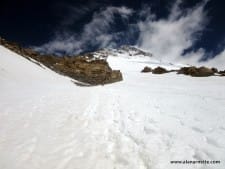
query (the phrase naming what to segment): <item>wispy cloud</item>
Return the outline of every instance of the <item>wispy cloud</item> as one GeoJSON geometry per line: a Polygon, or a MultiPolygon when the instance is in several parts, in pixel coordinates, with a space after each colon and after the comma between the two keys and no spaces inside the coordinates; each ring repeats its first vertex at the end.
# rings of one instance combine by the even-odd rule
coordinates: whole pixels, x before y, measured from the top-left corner
{"type": "Polygon", "coordinates": [[[158,19],[157,21],[155,15],[151,13],[151,10],[144,9],[143,13],[145,13],[145,15],[148,10],[147,16],[145,20],[138,23],[140,34],[138,42],[138,46],[153,53],[157,57],[169,61],[174,61],[183,63],[188,64],[200,66],[205,65],[219,68],[224,70],[225,66],[225,46],[223,51],[216,56],[212,56],[212,54],[207,52],[202,48],[195,50],[191,50],[184,54],[185,50],[193,47],[197,41],[201,38],[202,33],[206,28],[208,21],[207,13],[204,9],[205,5],[209,2],[206,0],[198,4],[194,8],[188,9],[181,9],[182,0],[177,0],[173,5],[170,11],[169,16],[165,19],[158,19]],[[207,59],[203,62],[202,59],[207,59]]]}
{"type": "Polygon", "coordinates": [[[215,67],[221,70],[225,70],[225,48],[224,51],[223,51],[219,54],[215,56],[213,56],[215,57],[205,62],[204,64],[212,67],[215,67]]]}
{"type": "MultiPolygon", "coordinates": [[[[192,47],[198,39],[202,30],[204,29],[207,22],[206,15],[204,11],[204,7],[206,3],[206,1],[203,2],[191,9],[181,9],[180,5],[182,1],[175,1],[177,2],[173,5],[169,15],[166,19],[159,19],[157,20],[153,17],[149,17],[144,21],[138,23],[140,31],[140,35],[138,45],[143,48],[152,52],[157,57],[163,58],[167,60],[173,60],[180,59],[185,49],[192,47]]],[[[189,57],[183,57],[188,58],[195,56],[194,60],[198,60],[201,54],[204,53],[198,51],[197,53],[188,53],[189,57]]]]}
{"type": "Polygon", "coordinates": [[[63,53],[70,54],[78,54],[84,51],[87,51],[89,47],[90,48],[96,46],[99,48],[101,48],[114,45],[113,40],[117,38],[119,32],[110,32],[112,23],[113,25],[116,15],[119,15],[124,22],[133,12],[134,11],[130,9],[125,7],[108,7],[104,9],[94,13],[91,21],[84,26],[83,30],[80,34],[71,32],[56,32],[56,34],[54,38],[49,42],[39,47],[35,47],[35,49],[41,52],[59,54],[63,53]]]}
{"type": "MultiPolygon", "coordinates": [[[[63,31],[56,31],[55,36],[47,43],[35,48],[38,51],[46,53],[74,55],[94,49],[109,47],[118,47],[119,45],[129,43],[130,41],[137,42],[137,46],[153,53],[155,57],[163,59],[171,62],[175,61],[195,65],[208,65],[218,67],[224,66],[225,60],[225,50],[216,56],[210,56],[211,60],[209,59],[204,62],[199,62],[204,58],[209,58],[210,53],[206,53],[205,49],[201,48],[193,50],[183,53],[188,49],[192,49],[200,38],[209,21],[205,7],[208,1],[206,0],[189,9],[182,9],[182,0],[177,0],[172,6],[169,11],[169,15],[165,18],[157,18],[155,14],[151,10],[151,6],[143,5],[141,10],[134,11],[134,10],[123,6],[121,7],[116,7],[110,6],[105,8],[99,9],[93,13],[91,20],[83,26],[82,31],[78,33],[64,28],[63,31]],[[127,28],[122,28],[122,30],[113,30],[114,26],[118,27],[117,23],[118,16],[127,28]],[[129,18],[135,18],[135,21],[129,22],[129,18]]],[[[62,26],[75,24],[78,18],[79,19],[77,14],[84,15],[94,9],[97,5],[92,5],[92,8],[82,7],[80,9],[71,7],[70,13],[76,15],[72,17],[69,17],[62,22],[62,26]]]]}

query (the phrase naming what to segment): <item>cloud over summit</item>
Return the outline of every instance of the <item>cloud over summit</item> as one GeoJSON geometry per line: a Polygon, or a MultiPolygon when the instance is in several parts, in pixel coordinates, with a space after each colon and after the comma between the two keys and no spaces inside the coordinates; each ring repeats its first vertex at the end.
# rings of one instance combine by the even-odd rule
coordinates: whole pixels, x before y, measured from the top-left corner
{"type": "Polygon", "coordinates": [[[180,7],[180,1],[177,1],[173,6],[168,17],[166,18],[156,20],[154,19],[147,19],[138,23],[140,31],[140,36],[138,42],[138,46],[150,51],[158,57],[165,58],[169,60],[172,60],[180,57],[185,49],[192,47],[199,37],[199,33],[204,29],[207,20],[205,16],[204,8],[205,2],[198,5],[192,9],[182,10],[180,7]]]}
{"type": "MultiPolygon", "coordinates": [[[[152,13],[151,6],[145,5],[139,10],[129,8],[125,6],[111,6],[100,8],[93,13],[91,18],[88,22],[84,24],[82,29],[80,32],[76,32],[70,29],[65,28],[60,31],[56,30],[55,35],[49,42],[41,46],[35,47],[36,50],[47,53],[75,55],[81,53],[102,48],[113,47],[117,47],[124,44],[132,44],[144,49],[154,54],[155,57],[170,61],[177,61],[190,64],[202,64],[200,61],[209,55],[204,48],[193,48],[197,42],[201,39],[201,36],[210,21],[207,15],[205,7],[208,2],[208,0],[203,1],[190,8],[183,8],[182,4],[182,0],[178,0],[170,7],[168,17],[157,17],[155,13],[152,13]]],[[[216,60],[224,60],[225,52],[221,52],[216,59],[206,62],[212,65],[217,65],[216,60]]],[[[73,23],[73,18],[78,19],[76,16],[70,17],[63,21],[65,27],[73,23]]],[[[91,11],[86,6],[82,15],[85,15],[85,11],[91,11]]],[[[71,8],[74,13],[75,14],[77,13],[76,8],[71,8]]]]}

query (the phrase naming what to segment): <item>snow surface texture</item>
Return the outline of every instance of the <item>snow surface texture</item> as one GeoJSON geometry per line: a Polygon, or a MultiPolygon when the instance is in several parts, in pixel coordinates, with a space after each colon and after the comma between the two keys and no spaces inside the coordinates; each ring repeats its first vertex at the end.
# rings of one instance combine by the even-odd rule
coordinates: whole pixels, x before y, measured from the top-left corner
{"type": "Polygon", "coordinates": [[[80,87],[73,84],[70,78],[59,75],[44,67],[39,66],[12,52],[5,48],[0,46],[0,169],[7,169],[181,169],[190,168],[211,169],[209,168],[224,169],[225,155],[225,78],[217,77],[196,78],[172,73],[161,75],[155,75],[147,73],[140,73],[144,66],[155,67],[159,65],[170,69],[178,68],[180,66],[160,62],[149,57],[129,57],[125,54],[119,54],[108,58],[111,68],[122,70],[124,81],[105,86],[87,87],[80,87]],[[202,165],[198,164],[193,165],[170,164],[170,160],[220,160],[221,164],[202,165]]]}

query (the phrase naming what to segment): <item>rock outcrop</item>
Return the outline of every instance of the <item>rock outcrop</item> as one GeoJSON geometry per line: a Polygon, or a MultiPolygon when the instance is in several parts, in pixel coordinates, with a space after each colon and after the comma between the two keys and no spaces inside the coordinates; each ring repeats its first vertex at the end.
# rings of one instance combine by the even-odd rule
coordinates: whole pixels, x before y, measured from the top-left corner
{"type": "Polygon", "coordinates": [[[104,84],[116,82],[122,80],[122,76],[121,72],[117,70],[117,71],[111,69],[106,61],[107,60],[93,60],[89,61],[83,57],[79,56],[77,57],[72,59],[62,60],[59,62],[54,64],[54,69],[75,79],[84,82],[95,85],[100,84],[104,84]]]}
{"type": "Polygon", "coordinates": [[[145,73],[152,72],[152,69],[150,67],[146,66],[145,66],[143,70],[140,72],[145,73]]]}
{"type": "Polygon", "coordinates": [[[225,69],[224,71],[221,71],[217,72],[221,75],[219,76],[225,76],[225,69]]]}
{"type": "Polygon", "coordinates": [[[178,69],[178,74],[191,75],[189,76],[198,77],[205,77],[214,75],[215,70],[209,69],[211,68],[204,67],[200,67],[198,68],[193,66],[191,67],[184,67],[179,70],[178,69]]]}
{"type": "Polygon", "coordinates": [[[199,67],[200,68],[192,66],[188,67],[183,67],[178,70],[167,70],[164,68],[159,66],[154,69],[149,68],[151,67],[145,66],[143,70],[141,72],[145,73],[148,72],[152,72],[152,74],[161,74],[173,72],[177,72],[177,74],[182,74],[191,76],[196,77],[201,77],[214,76],[225,76],[225,71],[219,71],[215,68],[199,67]]]}
{"type": "Polygon", "coordinates": [[[155,74],[162,74],[170,72],[166,70],[166,69],[159,66],[159,67],[156,68],[152,70],[152,73],[155,74]]]}
{"type": "Polygon", "coordinates": [[[59,57],[51,55],[42,55],[37,52],[33,51],[32,49],[28,49],[20,47],[18,44],[9,42],[1,38],[0,39],[0,45],[4,46],[9,49],[30,60],[31,61],[33,61],[33,59],[37,61],[35,63],[40,65],[40,63],[48,67],[56,72],[70,77],[76,80],[93,85],[113,83],[116,82],[123,80],[121,72],[118,70],[112,70],[106,60],[106,59],[107,58],[103,59],[94,58],[91,53],[84,55],[69,57],[70,56],[59,57]]]}
{"type": "Polygon", "coordinates": [[[215,73],[218,73],[218,69],[213,67],[213,68],[210,69],[215,73]]]}

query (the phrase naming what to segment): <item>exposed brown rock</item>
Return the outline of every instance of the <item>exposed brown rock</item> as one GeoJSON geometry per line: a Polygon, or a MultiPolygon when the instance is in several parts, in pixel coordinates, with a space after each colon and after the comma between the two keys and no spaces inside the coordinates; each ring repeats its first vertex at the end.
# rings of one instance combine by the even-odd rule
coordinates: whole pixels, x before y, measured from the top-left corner
{"type": "Polygon", "coordinates": [[[159,74],[168,73],[168,72],[165,68],[159,67],[158,67],[152,70],[153,75],[154,74],[159,74]]]}
{"type": "Polygon", "coordinates": [[[145,66],[143,70],[141,72],[145,73],[153,71],[152,70],[150,67],[146,66],[145,66]]]}
{"type": "Polygon", "coordinates": [[[98,60],[88,61],[85,59],[81,57],[76,57],[78,58],[74,58],[71,60],[64,61],[66,60],[64,60],[59,63],[54,64],[55,69],[58,70],[64,74],[66,74],[75,79],[84,82],[95,85],[100,84],[112,83],[117,81],[121,81],[122,79],[122,75],[120,71],[113,70],[109,67],[108,63],[104,60],[98,60]]]}
{"type": "Polygon", "coordinates": [[[197,77],[205,77],[214,75],[214,71],[212,69],[205,67],[200,67],[198,68],[193,66],[191,67],[184,67],[179,70],[178,69],[178,74],[183,74],[192,76],[197,77]]]}
{"type": "Polygon", "coordinates": [[[179,71],[178,69],[178,74],[190,75],[194,73],[196,73],[196,67],[182,67],[182,69],[181,67],[179,71]]]}
{"type": "Polygon", "coordinates": [[[198,76],[210,76],[214,75],[214,71],[212,69],[205,67],[201,67],[199,68],[198,69],[199,73],[198,76]]]}
{"type": "Polygon", "coordinates": [[[69,57],[65,56],[63,57],[59,57],[51,55],[42,55],[36,52],[31,49],[26,49],[19,46],[18,44],[9,42],[1,38],[0,39],[0,44],[13,51],[30,60],[34,59],[39,62],[53,70],[59,73],[70,77],[80,81],[83,82],[88,83],[92,85],[104,84],[117,82],[123,80],[122,75],[120,71],[118,70],[112,70],[106,60],[100,59],[95,59],[91,53],[89,53],[85,55],[73,57],[69,57]]]}

